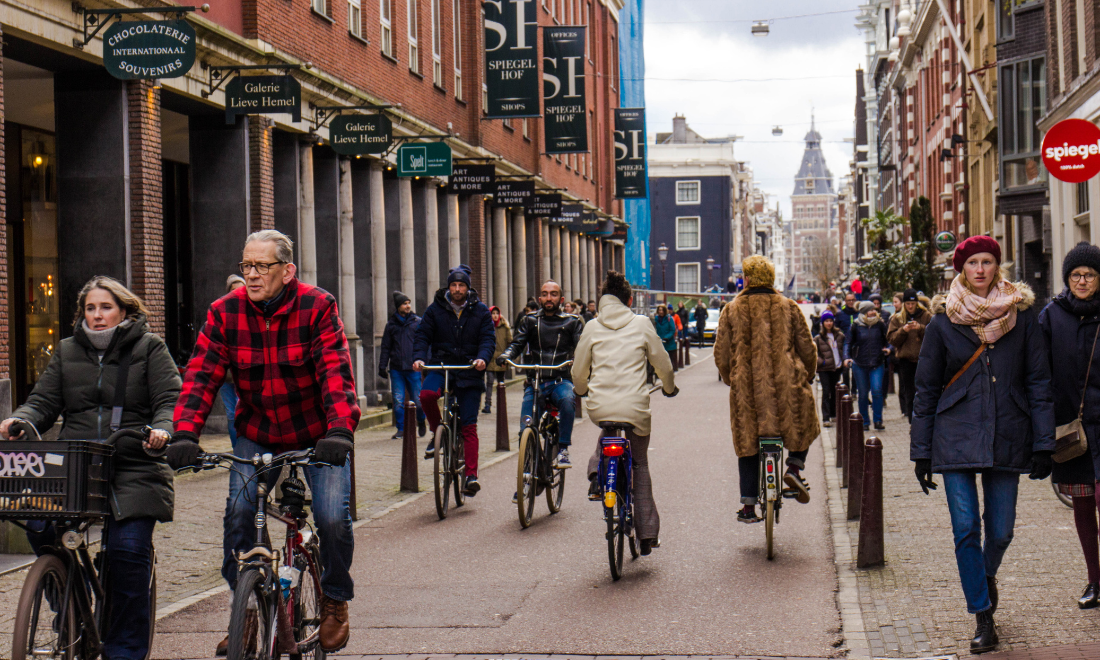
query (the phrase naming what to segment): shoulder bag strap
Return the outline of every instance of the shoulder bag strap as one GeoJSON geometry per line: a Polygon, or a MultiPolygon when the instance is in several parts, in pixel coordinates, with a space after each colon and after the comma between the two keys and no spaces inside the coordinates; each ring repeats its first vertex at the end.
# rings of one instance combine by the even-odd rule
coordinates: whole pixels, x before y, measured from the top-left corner
{"type": "Polygon", "coordinates": [[[122,349],[116,378],[111,419],[109,427],[112,433],[118,431],[121,426],[121,422],[126,394],[128,375],[131,362],[134,343],[130,343],[128,346],[122,349]]]}
{"type": "Polygon", "coordinates": [[[1100,338],[1100,325],[1098,325],[1097,332],[1095,336],[1086,371],[1085,383],[1083,389],[1080,402],[1078,419],[1082,419],[1085,403],[1085,396],[1087,392],[1088,381],[1091,369],[1091,365],[1095,354],[1097,339],[1100,338]]]}
{"type": "Polygon", "coordinates": [[[949,388],[968,370],[984,351],[986,347],[986,343],[982,342],[978,349],[948,383],[944,390],[949,388]]]}

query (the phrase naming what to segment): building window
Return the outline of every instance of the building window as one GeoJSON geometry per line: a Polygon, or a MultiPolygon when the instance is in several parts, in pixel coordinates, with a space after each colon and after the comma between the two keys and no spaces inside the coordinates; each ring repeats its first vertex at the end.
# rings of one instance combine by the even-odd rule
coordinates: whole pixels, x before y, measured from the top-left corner
{"type": "Polygon", "coordinates": [[[441,6],[441,0],[431,0],[432,17],[432,44],[433,66],[433,83],[441,87],[443,83],[442,48],[442,29],[441,6]]]}
{"type": "Polygon", "coordinates": [[[454,51],[453,55],[454,61],[454,79],[455,97],[459,100],[463,99],[462,83],[461,48],[462,29],[461,22],[461,11],[460,0],[453,0],[453,35],[454,51]]]}
{"type": "Polygon", "coordinates": [[[417,0],[407,0],[407,14],[408,18],[409,70],[415,73],[419,73],[418,26],[418,11],[417,0]]]}
{"type": "Polygon", "coordinates": [[[524,138],[529,138],[528,118],[522,118],[522,134],[524,138]]]}
{"type": "Polygon", "coordinates": [[[700,249],[700,217],[677,217],[676,222],[677,235],[676,244],[676,250],[696,250],[700,249]]]}
{"type": "Polygon", "coordinates": [[[488,107],[489,101],[487,84],[483,82],[482,87],[482,104],[483,114],[488,114],[488,107]]]}
{"type": "Polygon", "coordinates": [[[1090,200],[1088,186],[1088,182],[1081,182],[1076,184],[1076,215],[1080,215],[1089,212],[1090,208],[1090,200]]]}
{"type": "Polygon", "coordinates": [[[996,0],[998,17],[997,22],[998,40],[1001,41],[1014,37],[1014,9],[1018,6],[1031,2],[1033,0],[996,0]]]}
{"type": "Polygon", "coordinates": [[[700,291],[700,263],[678,263],[676,266],[676,292],[694,293],[700,291]]]}
{"type": "Polygon", "coordinates": [[[319,14],[326,16],[328,16],[327,0],[311,0],[311,5],[313,10],[319,14]]]}
{"type": "Polygon", "coordinates": [[[619,69],[619,63],[617,41],[616,35],[612,34],[611,39],[611,49],[610,54],[612,59],[611,68],[611,87],[614,91],[618,89],[619,69]]]}
{"type": "Polygon", "coordinates": [[[1001,180],[1004,189],[1010,189],[1044,184],[1049,178],[1040,158],[1041,138],[1036,122],[1046,112],[1046,73],[1044,57],[1040,57],[1002,66],[999,84],[1001,107],[1000,128],[1002,173],[1001,180]]]}
{"type": "Polygon", "coordinates": [[[678,205],[687,204],[700,204],[700,181],[680,181],[676,183],[676,201],[678,205]]]}
{"type": "Polygon", "coordinates": [[[392,58],[393,57],[392,38],[392,0],[380,0],[380,33],[381,49],[384,54],[392,58]]]}
{"type": "Polygon", "coordinates": [[[361,2],[362,0],[348,0],[348,28],[350,33],[357,37],[362,38],[361,2]]]}

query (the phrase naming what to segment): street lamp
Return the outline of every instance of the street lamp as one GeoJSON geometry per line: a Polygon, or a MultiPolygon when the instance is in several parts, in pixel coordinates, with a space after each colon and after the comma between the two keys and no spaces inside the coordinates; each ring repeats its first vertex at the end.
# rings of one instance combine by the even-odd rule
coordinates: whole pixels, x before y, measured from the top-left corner
{"type": "Polygon", "coordinates": [[[715,260],[709,255],[706,261],[708,273],[708,290],[713,284],[713,271],[715,260]]]}
{"type": "Polygon", "coordinates": [[[663,242],[657,249],[658,255],[662,268],[662,290],[667,290],[666,283],[666,270],[667,258],[669,249],[663,242]]]}

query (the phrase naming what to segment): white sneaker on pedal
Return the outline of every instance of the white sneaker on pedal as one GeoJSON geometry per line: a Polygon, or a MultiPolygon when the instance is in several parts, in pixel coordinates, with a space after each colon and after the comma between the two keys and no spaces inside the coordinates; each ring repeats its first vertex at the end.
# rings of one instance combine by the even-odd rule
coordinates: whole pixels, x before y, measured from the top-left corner
{"type": "Polygon", "coordinates": [[[571,468],[572,466],[569,455],[568,448],[561,448],[554,462],[553,467],[562,470],[571,468]]]}

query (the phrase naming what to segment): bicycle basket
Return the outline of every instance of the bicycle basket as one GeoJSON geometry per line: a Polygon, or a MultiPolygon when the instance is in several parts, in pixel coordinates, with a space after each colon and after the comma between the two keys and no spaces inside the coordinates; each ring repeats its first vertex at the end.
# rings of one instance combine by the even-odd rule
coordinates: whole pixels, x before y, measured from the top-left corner
{"type": "Polygon", "coordinates": [[[43,442],[16,441],[0,443],[0,520],[98,518],[109,514],[109,492],[114,448],[102,443],[91,441],[65,441],[43,442]]]}

